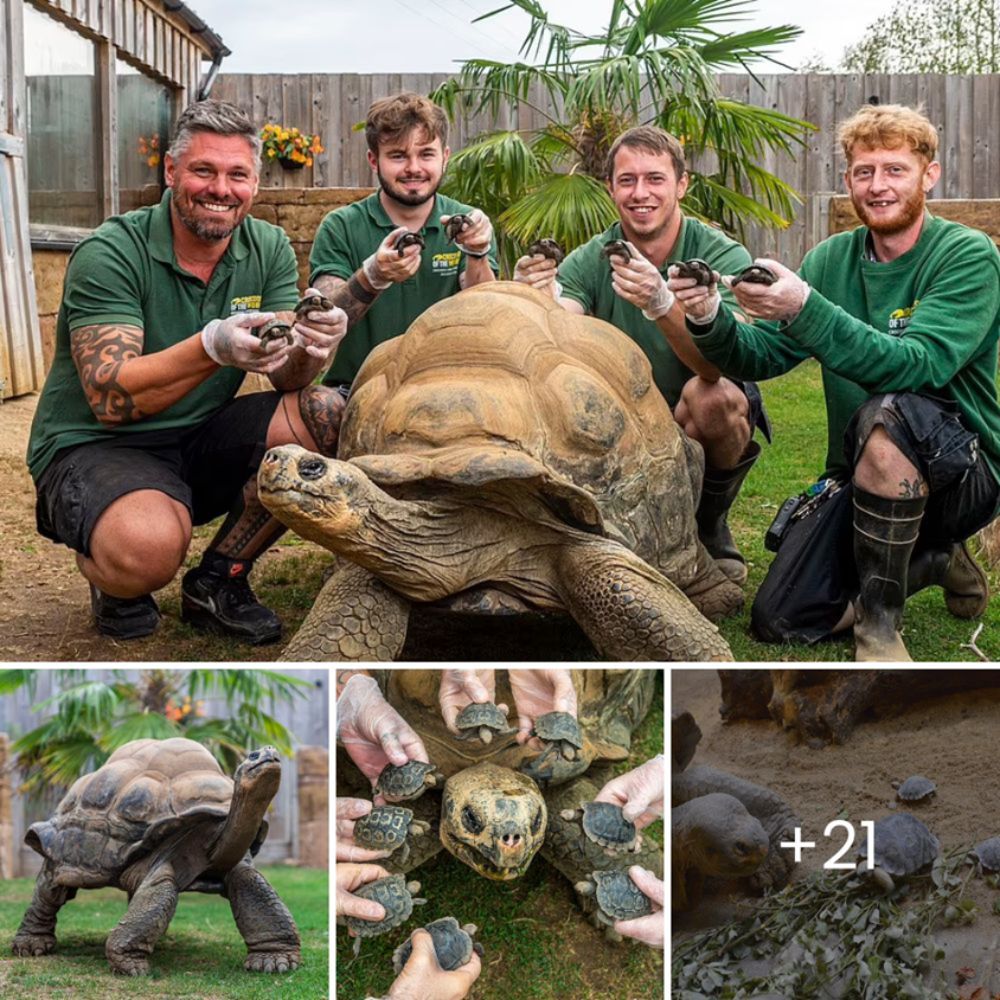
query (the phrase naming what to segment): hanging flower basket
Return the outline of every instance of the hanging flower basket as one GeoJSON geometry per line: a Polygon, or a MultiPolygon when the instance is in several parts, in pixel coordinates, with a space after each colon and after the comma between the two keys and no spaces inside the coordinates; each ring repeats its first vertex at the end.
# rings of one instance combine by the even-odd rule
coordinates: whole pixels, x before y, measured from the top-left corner
{"type": "Polygon", "coordinates": [[[261,137],[263,145],[262,152],[266,162],[278,162],[284,170],[297,170],[312,165],[314,156],[324,151],[318,134],[313,135],[301,132],[298,128],[288,128],[278,124],[268,123],[262,128],[261,137]]]}

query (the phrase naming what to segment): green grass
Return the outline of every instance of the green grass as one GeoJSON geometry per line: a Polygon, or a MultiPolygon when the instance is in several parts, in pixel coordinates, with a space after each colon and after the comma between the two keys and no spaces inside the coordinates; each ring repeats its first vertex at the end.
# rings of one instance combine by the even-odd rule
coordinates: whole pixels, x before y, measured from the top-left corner
{"type": "MultiPolygon", "coordinates": [[[[730,644],[736,661],[810,660],[817,661],[853,661],[853,644],[849,637],[812,646],[767,644],[756,641],[749,632],[749,608],[773,556],[763,545],[763,537],[781,502],[811,484],[822,471],[827,447],[826,423],[819,365],[810,360],[778,380],[764,385],[766,403],[774,428],[775,443],[767,447],[743,487],[729,518],[736,540],[751,569],[746,589],[747,601],[743,612],[720,623],[721,631],[730,644]]],[[[985,626],[976,643],[991,660],[1000,658],[1000,600],[994,598],[980,621],[963,621],[948,615],[940,588],[930,588],[906,601],[903,638],[914,661],[979,661],[974,652],[960,647],[969,640],[980,623],[985,626]]],[[[1000,588],[1000,571],[989,572],[992,594],[1000,588]]]]}
{"type": "MultiPolygon", "coordinates": [[[[337,937],[337,1000],[357,1000],[369,994],[381,997],[393,983],[391,953],[415,927],[451,914],[462,923],[473,922],[480,928],[476,938],[484,945],[483,971],[470,996],[474,1000],[654,1000],[663,997],[663,955],[635,942],[612,945],[584,918],[577,905],[572,885],[538,856],[523,878],[505,884],[480,878],[451,855],[442,852],[407,876],[421,882],[420,895],[429,899],[403,927],[380,937],[364,939],[358,959],[352,955],[353,939],[339,926],[337,937]]],[[[651,711],[635,733],[629,760],[615,766],[616,773],[627,770],[663,750],[664,697],[661,671],[651,711]]],[[[664,826],[661,820],[645,829],[644,836],[662,846],[664,826]]]]}
{"type": "MultiPolygon", "coordinates": [[[[228,901],[218,896],[183,892],[174,919],[153,952],[151,976],[132,980],[112,975],[104,953],[105,939],[126,910],[126,894],[116,889],[83,890],[60,911],[56,931],[58,946],[54,955],[27,959],[8,957],[0,959],[0,995],[63,1000],[119,998],[239,998],[243,1000],[326,1000],[329,992],[328,872],[279,866],[261,869],[293,914],[302,940],[302,966],[293,973],[277,976],[250,973],[243,970],[246,949],[233,920],[228,901]]],[[[0,880],[0,943],[9,957],[9,944],[31,899],[34,881],[29,879],[0,880]]]]}

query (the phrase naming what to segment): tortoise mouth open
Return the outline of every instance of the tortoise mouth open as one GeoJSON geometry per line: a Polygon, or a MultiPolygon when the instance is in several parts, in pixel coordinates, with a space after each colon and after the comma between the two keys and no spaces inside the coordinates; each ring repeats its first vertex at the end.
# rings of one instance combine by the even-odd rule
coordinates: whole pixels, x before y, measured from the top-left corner
{"type": "Polygon", "coordinates": [[[461,861],[486,878],[497,881],[507,881],[522,877],[527,870],[534,856],[534,851],[525,863],[516,867],[499,867],[478,851],[465,844],[446,830],[442,830],[446,839],[445,846],[461,861]]]}

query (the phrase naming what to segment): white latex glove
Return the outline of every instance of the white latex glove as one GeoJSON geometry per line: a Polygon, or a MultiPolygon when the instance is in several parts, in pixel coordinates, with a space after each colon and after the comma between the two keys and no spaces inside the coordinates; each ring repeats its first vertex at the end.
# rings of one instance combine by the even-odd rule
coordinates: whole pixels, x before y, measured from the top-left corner
{"type": "MultiPolygon", "coordinates": [[[[325,361],[330,358],[347,332],[348,320],[346,313],[343,309],[335,306],[329,310],[312,309],[307,312],[304,318],[296,321],[293,328],[299,339],[299,345],[312,357],[325,361]]],[[[317,289],[307,288],[304,296],[321,294],[317,289]]]]}
{"type": "Polygon", "coordinates": [[[646,318],[653,321],[669,312],[674,302],[674,296],[657,268],[638,251],[631,243],[627,243],[633,257],[626,263],[617,255],[610,258],[612,270],[612,286],[617,295],[641,309],[646,318]]]}
{"type": "Polygon", "coordinates": [[[407,231],[405,227],[398,227],[388,234],[373,254],[364,261],[362,267],[365,277],[374,289],[381,291],[396,283],[402,282],[410,278],[419,270],[421,249],[417,244],[405,247],[401,257],[395,245],[400,236],[407,231]]]}
{"type": "Polygon", "coordinates": [[[664,755],[660,754],[638,767],[609,781],[596,796],[595,801],[606,802],[620,806],[626,819],[633,822],[639,830],[662,816],[664,811],[665,777],[664,755]]]}
{"type": "Polygon", "coordinates": [[[515,738],[519,744],[527,743],[536,718],[550,712],[567,712],[575,717],[577,713],[577,701],[572,682],[571,673],[568,669],[509,669],[508,677],[518,715],[518,732],[515,738]]]}
{"type": "MultiPolygon", "coordinates": [[[[470,704],[492,702],[495,698],[495,673],[493,669],[444,669],[442,673],[439,691],[439,700],[442,716],[447,728],[457,736],[458,732],[455,721],[459,713],[470,704]]],[[[509,706],[499,705],[501,711],[506,711],[509,706]]]]}
{"type": "MultiPolygon", "coordinates": [[[[478,257],[486,254],[490,250],[493,236],[493,229],[490,219],[480,209],[474,208],[467,215],[472,223],[466,226],[453,241],[463,251],[478,257]]],[[[443,214],[440,218],[442,225],[446,224],[451,217],[443,214]]]]}
{"type": "Polygon", "coordinates": [[[393,852],[389,850],[372,850],[360,847],[353,843],[354,822],[372,811],[373,805],[369,800],[346,797],[336,797],[335,849],[336,848],[336,862],[367,862],[387,857],[393,852]]]}
{"type": "Polygon", "coordinates": [[[352,895],[353,891],[372,881],[390,875],[387,870],[377,865],[367,865],[338,863],[335,868],[336,891],[335,904],[335,917],[350,916],[372,921],[378,921],[385,918],[385,909],[380,903],[352,895]]]}
{"type": "Polygon", "coordinates": [[[749,315],[757,318],[789,322],[795,319],[805,304],[810,294],[810,286],[796,273],[777,261],[766,258],[758,258],[753,263],[766,267],[779,278],[772,286],[743,281],[732,287],[732,276],[723,276],[722,281],[732,291],[742,309],[749,315]]]}
{"type": "MultiPolygon", "coordinates": [[[[337,728],[337,739],[362,772],[374,785],[383,768],[390,763],[401,767],[411,759],[429,763],[428,755],[420,738],[410,726],[384,698],[374,678],[355,673],[349,678],[336,704],[337,728]]],[[[385,801],[379,795],[375,800],[378,805],[385,801]]]]}
{"type": "Polygon", "coordinates": [[[258,336],[249,331],[264,325],[276,317],[274,312],[239,312],[225,318],[211,320],[201,332],[202,345],[210,358],[219,365],[233,367],[246,371],[267,374],[275,370],[283,364],[292,346],[282,337],[263,345],[258,336]]]}
{"type": "Polygon", "coordinates": [[[718,291],[719,274],[713,271],[714,280],[710,286],[699,285],[694,277],[678,277],[676,264],[668,268],[668,280],[667,285],[687,317],[693,323],[706,326],[714,322],[721,304],[721,298],[718,291]]]}
{"type": "Polygon", "coordinates": [[[665,922],[663,909],[664,899],[664,882],[641,866],[634,865],[629,868],[628,873],[633,882],[654,903],[654,913],[627,921],[615,920],[614,929],[624,936],[640,941],[651,947],[660,949],[664,948],[665,922]]]}
{"type": "Polygon", "coordinates": [[[541,254],[521,256],[516,262],[513,277],[514,282],[524,283],[556,299],[561,296],[562,288],[557,279],[558,268],[555,261],[541,254]]]}

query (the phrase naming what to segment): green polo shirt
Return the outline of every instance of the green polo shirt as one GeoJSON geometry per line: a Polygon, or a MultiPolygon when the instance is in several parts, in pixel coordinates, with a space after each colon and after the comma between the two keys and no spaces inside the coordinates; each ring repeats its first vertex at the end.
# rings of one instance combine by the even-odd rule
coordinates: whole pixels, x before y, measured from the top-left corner
{"type": "MultiPolygon", "coordinates": [[[[609,262],[600,252],[608,242],[625,238],[619,221],[569,254],[559,269],[558,276],[563,296],[579,303],[588,314],[611,323],[632,338],[643,350],[651,364],[655,382],[671,408],[678,402],[683,386],[694,374],[676,356],[656,322],[646,319],[640,309],[618,296],[613,290],[609,262]]],[[[694,258],[703,259],[721,274],[733,274],[752,263],[751,256],[743,246],[716,229],[691,218],[683,217],[679,235],[660,271],[666,280],[669,265],[694,258]]],[[[725,299],[731,294],[725,289],[719,289],[725,299]]]]}
{"type": "MultiPolygon", "coordinates": [[[[325,385],[352,383],[365,359],[375,346],[403,333],[422,312],[435,303],[460,291],[459,277],[465,267],[465,255],[449,240],[438,218],[443,215],[468,214],[472,208],[438,193],[426,224],[418,231],[425,241],[419,270],[410,278],[383,291],[367,311],[351,328],[338,346],[333,363],[323,379],[325,385]]],[[[334,210],[325,217],[317,231],[310,256],[310,284],[321,275],[331,275],[346,281],[356,272],[390,232],[399,227],[388,216],[376,192],[361,201],[334,210]]],[[[489,259],[491,269],[497,274],[496,245],[494,240],[489,259]]]]}
{"type": "Polygon", "coordinates": [[[235,395],[246,373],[230,366],[221,368],[167,409],[131,424],[109,427],[100,424],[89,406],[70,352],[70,332],[93,324],[119,324],[140,327],[144,332],[143,355],[157,353],[195,334],[211,320],[246,310],[292,310],[298,298],[296,257],[282,228],[249,216],[236,229],[208,284],[179,267],[174,253],[170,216],[170,191],[166,192],[160,203],[108,219],[74,250],[68,265],[57,323],[54,359],[39,400],[29,442],[27,460],[31,475],[37,480],[59,448],[124,434],[191,427],[201,423],[235,395]]]}

